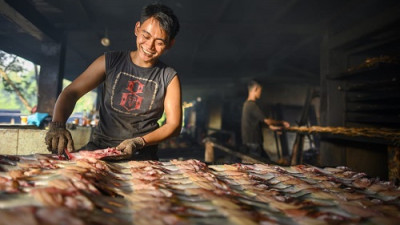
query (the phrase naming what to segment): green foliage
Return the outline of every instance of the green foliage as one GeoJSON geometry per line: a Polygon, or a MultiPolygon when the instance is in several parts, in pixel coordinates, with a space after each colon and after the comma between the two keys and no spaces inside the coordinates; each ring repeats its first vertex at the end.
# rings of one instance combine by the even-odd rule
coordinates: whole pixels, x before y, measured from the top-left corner
{"type": "MultiPolygon", "coordinates": [[[[0,50],[0,69],[6,72],[9,77],[17,88],[23,95],[29,103],[31,107],[37,105],[37,101],[38,85],[35,74],[34,65],[30,62],[24,59],[14,55],[12,55],[0,50]]],[[[11,85],[4,79],[0,76],[0,109],[19,110],[24,114],[30,114],[30,113],[21,102],[11,85]]],[[[83,96],[77,103],[73,112],[89,112],[95,110],[95,104],[97,96],[96,92],[92,91],[83,96]]],[[[62,83],[64,88],[72,82],[64,79],[62,83]]]]}
{"type": "Polygon", "coordinates": [[[23,72],[25,69],[24,65],[26,61],[26,60],[15,55],[9,54],[5,52],[0,50],[0,68],[4,70],[6,72],[10,71],[17,72],[23,72]]]}
{"type": "MultiPolygon", "coordinates": [[[[96,104],[95,106],[97,95],[98,94],[94,91],[91,91],[80,98],[77,102],[74,109],[73,113],[78,112],[86,112],[88,113],[95,110],[96,108],[96,104]]],[[[63,82],[63,88],[64,88],[70,84],[72,82],[64,79],[63,82]]]]}
{"type": "Polygon", "coordinates": [[[4,91],[1,82],[0,84],[0,96],[1,94],[0,103],[0,109],[15,110],[20,110],[24,109],[18,98],[15,94],[4,91]]]}
{"type": "MultiPolygon", "coordinates": [[[[32,63],[24,59],[14,55],[12,55],[0,50],[0,69],[5,72],[13,83],[15,87],[19,90],[26,99],[31,107],[37,104],[37,84],[35,74],[34,67],[32,63]]],[[[30,113],[23,104],[22,104],[14,90],[8,82],[2,77],[0,77],[0,93],[1,97],[0,102],[0,109],[20,110],[23,113],[28,114],[30,113]]]]}

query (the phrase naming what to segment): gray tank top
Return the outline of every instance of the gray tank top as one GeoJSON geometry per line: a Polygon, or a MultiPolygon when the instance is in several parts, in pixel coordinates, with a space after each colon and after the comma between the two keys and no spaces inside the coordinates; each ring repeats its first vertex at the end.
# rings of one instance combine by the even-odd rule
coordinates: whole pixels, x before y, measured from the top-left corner
{"type": "Polygon", "coordinates": [[[106,70],[106,77],[102,87],[102,94],[100,98],[99,115],[100,119],[99,124],[94,130],[90,141],[102,148],[116,146],[121,142],[126,139],[144,135],[158,128],[157,120],[162,116],[164,109],[164,100],[167,87],[176,74],[174,69],[159,61],[152,68],[145,68],[134,65],[130,57],[130,51],[116,52],[105,52],[106,70]]]}

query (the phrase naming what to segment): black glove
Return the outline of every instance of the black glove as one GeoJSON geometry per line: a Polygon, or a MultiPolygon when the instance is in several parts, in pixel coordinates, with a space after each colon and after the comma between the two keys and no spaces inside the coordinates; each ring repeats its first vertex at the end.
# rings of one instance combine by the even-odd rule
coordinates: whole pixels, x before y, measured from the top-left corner
{"type": "Polygon", "coordinates": [[[116,148],[116,149],[121,151],[125,153],[125,154],[132,155],[133,152],[135,152],[135,150],[138,150],[144,147],[146,144],[143,138],[141,137],[136,137],[134,138],[125,140],[119,144],[116,148]]]}
{"type": "Polygon", "coordinates": [[[74,152],[74,145],[73,140],[71,134],[66,128],[65,123],[57,122],[51,122],[49,127],[49,131],[46,134],[45,140],[47,147],[48,150],[53,153],[57,153],[59,155],[63,154],[66,147],[69,152],[74,152]]]}

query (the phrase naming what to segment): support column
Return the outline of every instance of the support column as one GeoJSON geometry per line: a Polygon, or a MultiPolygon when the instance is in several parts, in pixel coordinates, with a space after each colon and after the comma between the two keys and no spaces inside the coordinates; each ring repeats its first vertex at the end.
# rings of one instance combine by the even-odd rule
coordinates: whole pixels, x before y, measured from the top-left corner
{"type": "Polygon", "coordinates": [[[400,185],[400,147],[388,146],[388,169],[389,175],[388,173],[389,180],[398,185],[399,183],[400,185]]]}
{"type": "MultiPolygon", "coordinates": [[[[320,111],[321,126],[344,126],[344,104],[343,104],[345,96],[340,90],[340,82],[332,79],[328,77],[342,72],[346,70],[344,56],[340,50],[336,49],[334,50],[330,49],[329,44],[332,41],[328,35],[325,35],[321,45],[321,51],[320,66],[321,70],[320,111]]],[[[320,146],[320,151],[319,164],[323,166],[333,166],[346,165],[346,150],[344,146],[339,145],[334,142],[329,140],[321,139],[320,146]]]]}
{"type": "Polygon", "coordinates": [[[214,150],[213,143],[209,141],[206,141],[205,144],[205,159],[204,159],[206,163],[213,163],[214,161],[214,150]]]}
{"type": "Polygon", "coordinates": [[[222,104],[220,99],[209,99],[207,102],[208,119],[207,123],[208,121],[207,127],[211,129],[217,130],[221,130],[222,128],[222,104]]]}
{"type": "Polygon", "coordinates": [[[56,100],[62,89],[62,83],[64,75],[65,53],[66,53],[65,46],[65,41],[59,43],[53,42],[47,42],[42,44],[42,51],[43,55],[40,64],[41,67],[39,76],[38,99],[38,104],[37,111],[39,112],[48,113],[52,115],[56,100]]]}

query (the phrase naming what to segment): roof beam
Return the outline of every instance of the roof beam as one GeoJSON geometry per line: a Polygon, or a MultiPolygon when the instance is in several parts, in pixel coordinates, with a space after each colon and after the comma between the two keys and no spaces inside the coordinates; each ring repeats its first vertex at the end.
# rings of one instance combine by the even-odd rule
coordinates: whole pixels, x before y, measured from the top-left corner
{"type": "Polygon", "coordinates": [[[35,38],[41,42],[44,38],[44,33],[28,20],[3,0],[0,0],[0,13],[10,20],[11,21],[18,25],[21,29],[35,38]]]}
{"type": "Polygon", "coordinates": [[[13,22],[19,26],[23,30],[32,36],[40,41],[42,41],[48,38],[52,39],[54,41],[59,42],[61,39],[62,32],[58,31],[41,13],[37,11],[31,3],[25,0],[0,0],[0,13],[7,17],[13,22]]]}

